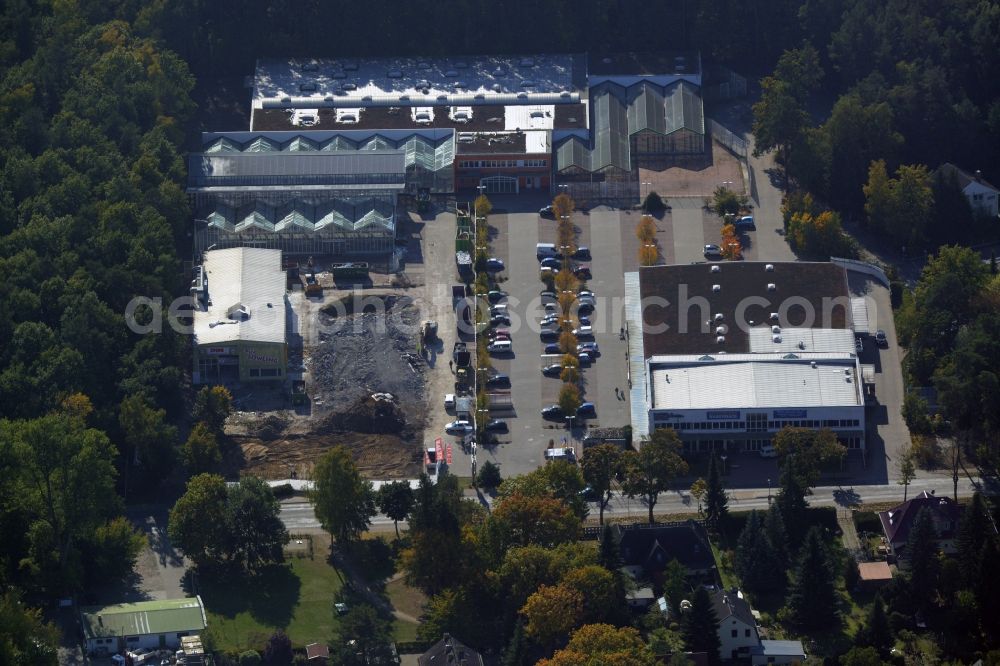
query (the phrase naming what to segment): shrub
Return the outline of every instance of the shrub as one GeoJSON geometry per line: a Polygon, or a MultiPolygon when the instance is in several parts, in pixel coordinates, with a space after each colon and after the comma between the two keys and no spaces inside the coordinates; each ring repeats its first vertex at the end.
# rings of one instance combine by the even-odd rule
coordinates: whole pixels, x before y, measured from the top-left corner
{"type": "Polygon", "coordinates": [[[924,434],[911,434],[911,452],[915,462],[920,469],[931,470],[936,468],[940,465],[941,453],[936,437],[924,434]]]}
{"type": "Polygon", "coordinates": [[[662,211],[667,207],[660,196],[657,192],[651,191],[646,196],[642,206],[642,210],[647,213],[654,213],[662,211]]]}
{"type": "Polygon", "coordinates": [[[285,499],[294,495],[294,487],[289,483],[285,483],[272,488],[272,492],[277,499],[285,499]]]}
{"type": "Polygon", "coordinates": [[[239,654],[239,666],[259,666],[261,663],[261,657],[259,653],[253,650],[249,650],[239,654]]]}

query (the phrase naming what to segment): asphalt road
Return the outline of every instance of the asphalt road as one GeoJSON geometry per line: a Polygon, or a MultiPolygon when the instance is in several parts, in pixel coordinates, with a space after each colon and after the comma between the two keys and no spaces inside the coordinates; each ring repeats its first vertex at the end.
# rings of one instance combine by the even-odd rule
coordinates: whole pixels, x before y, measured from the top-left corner
{"type": "MultiPolygon", "coordinates": [[[[867,503],[903,502],[904,488],[895,482],[890,484],[867,485],[819,486],[808,499],[810,506],[851,506],[867,503]]],[[[772,488],[763,487],[728,490],[730,511],[744,511],[767,508],[776,491],[772,488]]],[[[290,533],[320,529],[309,502],[283,502],[280,516],[290,533]]],[[[678,514],[697,514],[698,506],[685,491],[665,493],[660,496],[654,510],[654,515],[678,514]]],[[[644,502],[615,493],[605,512],[606,516],[634,518],[641,521],[648,514],[644,502]]],[[[907,494],[910,499],[924,491],[933,491],[940,495],[952,496],[953,484],[951,478],[939,477],[916,478],[909,486],[907,494]]],[[[392,520],[382,515],[376,515],[372,521],[373,529],[380,531],[392,529],[392,520]]],[[[961,479],[958,488],[960,498],[971,496],[976,487],[967,479],[961,479]]],[[[590,503],[591,518],[597,518],[598,510],[596,503],[590,503]]],[[[490,502],[490,498],[484,495],[479,497],[479,501],[490,502]]]]}

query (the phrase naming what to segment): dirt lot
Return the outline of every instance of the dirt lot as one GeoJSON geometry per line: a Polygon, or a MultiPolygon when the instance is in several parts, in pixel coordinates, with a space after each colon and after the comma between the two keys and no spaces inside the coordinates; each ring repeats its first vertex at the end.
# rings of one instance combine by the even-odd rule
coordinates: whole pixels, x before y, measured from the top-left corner
{"type": "Polygon", "coordinates": [[[739,160],[713,140],[711,155],[691,159],[685,164],[658,170],[639,168],[639,182],[652,184],[644,187],[643,192],[655,191],[662,197],[701,196],[710,196],[715,189],[725,183],[728,188],[739,193],[745,193],[744,179],[739,160]]]}
{"type": "Polygon", "coordinates": [[[300,362],[311,404],[297,409],[274,409],[274,396],[260,389],[249,395],[234,393],[239,410],[227,421],[227,432],[235,445],[226,452],[225,467],[229,473],[247,472],[269,478],[309,478],[315,461],[329,448],[340,443],[350,448],[361,471],[370,478],[384,479],[413,477],[420,471],[420,446],[425,420],[425,391],[427,363],[418,347],[420,312],[411,297],[400,293],[329,292],[323,300],[291,298],[298,321],[290,351],[293,365],[300,362]]]}

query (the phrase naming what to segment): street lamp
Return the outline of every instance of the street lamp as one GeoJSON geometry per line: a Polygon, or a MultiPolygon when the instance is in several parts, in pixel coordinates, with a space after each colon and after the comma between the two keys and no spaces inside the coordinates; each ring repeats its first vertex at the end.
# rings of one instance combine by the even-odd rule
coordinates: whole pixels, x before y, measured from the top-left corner
{"type": "Polygon", "coordinates": [[[653,183],[647,182],[642,182],[641,184],[643,188],[643,195],[644,199],[647,193],[647,187],[651,187],[653,183]]]}
{"type": "Polygon", "coordinates": [[[724,181],[721,183],[724,188],[728,190],[732,188],[729,187],[733,184],[733,181],[724,181]]]}
{"type": "Polygon", "coordinates": [[[723,469],[722,473],[724,476],[727,472],[726,471],[726,465],[727,455],[723,452],[720,456],[720,458],[723,464],[723,469]]]}
{"type": "Polygon", "coordinates": [[[768,493],[767,497],[768,505],[769,507],[771,503],[771,482],[770,478],[767,479],[768,487],[768,493]]]}

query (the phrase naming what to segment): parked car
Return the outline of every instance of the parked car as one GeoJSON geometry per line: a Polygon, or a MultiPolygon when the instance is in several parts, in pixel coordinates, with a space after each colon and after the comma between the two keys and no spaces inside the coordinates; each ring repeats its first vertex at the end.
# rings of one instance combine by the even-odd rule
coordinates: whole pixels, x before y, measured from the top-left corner
{"type": "Polygon", "coordinates": [[[553,269],[557,271],[562,268],[562,263],[558,258],[548,257],[541,260],[540,265],[542,267],[548,267],[553,269]]]}
{"type": "Polygon", "coordinates": [[[507,387],[511,386],[510,376],[503,374],[494,374],[486,380],[486,385],[488,388],[507,387]]]}
{"type": "Polygon", "coordinates": [[[508,428],[507,422],[501,419],[492,419],[485,424],[485,430],[491,432],[506,432],[508,428]]]}
{"type": "Polygon", "coordinates": [[[722,253],[721,249],[718,245],[714,244],[706,244],[704,247],[703,253],[706,258],[711,257],[721,257],[722,253]]]}
{"type": "Polygon", "coordinates": [[[504,262],[500,259],[495,257],[491,257],[486,260],[485,264],[485,268],[487,272],[499,272],[504,270],[505,268],[504,262]]]}
{"type": "Polygon", "coordinates": [[[577,313],[586,315],[592,313],[595,308],[595,303],[588,301],[583,301],[577,304],[577,313]]]}
{"type": "Polygon", "coordinates": [[[508,303],[500,303],[491,306],[490,311],[491,315],[506,314],[508,310],[508,303]]]}
{"type": "Polygon", "coordinates": [[[591,326],[592,324],[590,318],[587,316],[579,316],[578,319],[580,325],[585,326],[591,326]]]}
{"type": "Polygon", "coordinates": [[[588,484],[583,489],[578,492],[578,495],[586,501],[589,502],[595,502],[599,500],[598,495],[592,486],[588,484]]]}
{"type": "Polygon", "coordinates": [[[759,451],[759,456],[762,458],[775,458],[777,455],[776,449],[771,445],[763,445],[759,451]]]}
{"type": "Polygon", "coordinates": [[[455,420],[445,425],[445,432],[454,435],[463,435],[472,432],[474,429],[469,421],[461,420],[455,420]]]}
{"type": "Polygon", "coordinates": [[[558,313],[560,309],[558,303],[550,302],[546,302],[543,306],[546,313],[558,313]]]}
{"type": "Polygon", "coordinates": [[[544,316],[540,321],[540,325],[543,327],[552,325],[557,324],[560,318],[558,314],[552,313],[544,316]]]}
{"type": "Polygon", "coordinates": [[[487,345],[487,351],[490,353],[504,354],[512,352],[512,344],[510,340],[497,340],[487,345]]]}
{"type": "Polygon", "coordinates": [[[557,300],[557,295],[554,291],[548,290],[542,290],[539,295],[544,302],[546,299],[554,301],[557,300]]]}
{"type": "Polygon", "coordinates": [[[497,303],[505,299],[509,295],[505,292],[500,290],[493,290],[488,292],[487,298],[490,303],[497,303]]]}
{"type": "Polygon", "coordinates": [[[592,291],[588,290],[580,290],[577,295],[579,299],[589,299],[591,300],[596,299],[596,295],[592,291]]]}
{"type": "Polygon", "coordinates": [[[877,345],[884,348],[888,347],[888,341],[887,336],[884,330],[878,329],[875,335],[875,340],[877,345]]]}
{"type": "Polygon", "coordinates": [[[586,295],[582,295],[577,298],[577,301],[581,304],[585,303],[592,306],[596,304],[596,298],[592,295],[588,294],[586,295]]]}
{"type": "Polygon", "coordinates": [[[549,355],[562,353],[560,347],[558,343],[550,343],[543,346],[543,354],[549,355]]]}
{"type": "Polygon", "coordinates": [[[579,279],[588,280],[592,279],[592,275],[591,270],[589,265],[584,264],[576,267],[574,271],[574,275],[579,279]]]}
{"type": "Polygon", "coordinates": [[[593,352],[585,350],[578,350],[576,355],[579,362],[582,367],[589,366],[595,360],[596,356],[593,352]]]}
{"type": "Polygon", "coordinates": [[[544,281],[545,276],[549,275],[554,276],[558,271],[550,266],[541,266],[539,270],[540,275],[544,281]]]}
{"type": "Polygon", "coordinates": [[[593,337],[593,330],[592,326],[588,325],[581,325],[573,330],[574,335],[578,337],[593,337]]]}
{"type": "Polygon", "coordinates": [[[494,327],[501,326],[510,326],[511,324],[509,317],[506,315],[497,315],[490,318],[490,325],[494,327]]]}
{"type": "Polygon", "coordinates": [[[349,608],[347,604],[342,602],[339,602],[334,604],[336,611],[338,615],[345,615],[349,612],[349,608]]]}
{"type": "Polygon", "coordinates": [[[737,219],[735,223],[735,227],[739,230],[756,230],[754,218],[751,214],[746,216],[743,216],[737,219]]]}
{"type": "Polygon", "coordinates": [[[455,407],[455,394],[450,393],[445,395],[444,401],[444,405],[446,409],[450,409],[455,407]]]}
{"type": "Polygon", "coordinates": [[[574,259],[587,261],[591,261],[591,254],[588,246],[580,246],[572,255],[574,259]]]}
{"type": "Polygon", "coordinates": [[[553,207],[551,205],[547,205],[539,210],[539,215],[544,218],[554,219],[555,216],[553,207]]]}
{"type": "Polygon", "coordinates": [[[600,353],[598,344],[595,342],[583,342],[577,345],[577,352],[585,351],[592,354],[596,355],[600,353]]]}
{"type": "Polygon", "coordinates": [[[542,342],[557,342],[562,332],[558,329],[546,328],[540,331],[539,335],[542,342]]]}
{"type": "Polygon", "coordinates": [[[563,365],[557,363],[548,365],[542,368],[542,374],[547,377],[560,377],[563,369],[563,365]]]}
{"type": "Polygon", "coordinates": [[[596,408],[593,402],[583,402],[578,408],[575,415],[579,418],[596,418],[596,408]]]}
{"type": "Polygon", "coordinates": [[[498,329],[490,334],[489,338],[490,342],[499,341],[510,341],[511,337],[509,329],[498,329]]]}
{"type": "Polygon", "coordinates": [[[554,404],[541,408],[541,416],[546,419],[559,419],[563,418],[564,413],[561,407],[554,404]]]}

